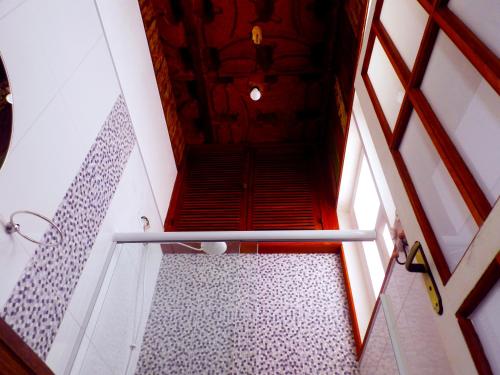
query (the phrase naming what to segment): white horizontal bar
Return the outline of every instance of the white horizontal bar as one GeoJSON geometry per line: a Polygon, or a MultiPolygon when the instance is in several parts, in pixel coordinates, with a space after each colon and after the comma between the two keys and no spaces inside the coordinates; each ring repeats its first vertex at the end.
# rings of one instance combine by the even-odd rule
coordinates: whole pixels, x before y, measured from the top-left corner
{"type": "Polygon", "coordinates": [[[121,243],[147,242],[154,243],[178,242],[225,241],[260,242],[341,242],[364,241],[374,241],[377,233],[373,230],[276,230],[274,231],[224,231],[202,232],[168,232],[146,233],[115,233],[113,237],[114,241],[121,243]]]}

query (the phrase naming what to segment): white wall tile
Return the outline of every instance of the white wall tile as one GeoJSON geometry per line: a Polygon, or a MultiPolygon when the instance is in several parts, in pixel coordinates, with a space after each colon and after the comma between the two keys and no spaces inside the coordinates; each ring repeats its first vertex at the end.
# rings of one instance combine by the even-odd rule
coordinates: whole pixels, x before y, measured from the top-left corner
{"type": "Polygon", "coordinates": [[[116,375],[116,373],[107,365],[103,356],[95,346],[87,339],[86,343],[88,343],[87,349],[83,358],[86,361],[79,362],[78,365],[82,365],[75,368],[75,370],[71,372],[71,374],[88,375],[116,375]]]}
{"type": "Polygon", "coordinates": [[[394,315],[397,318],[401,310],[410,290],[410,287],[414,280],[416,275],[407,271],[405,267],[402,265],[395,264],[385,292],[389,297],[392,303],[394,315]]]}
{"type": "Polygon", "coordinates": [[[44,42],[50,64],[59,88],[72,75],[81,63],[103,33],[95,5],[92,0],[52,0],[48,1],[43,1],[43,9],[42,18],[51,21],[45,23],[39,38],[45,38],[44,42]]]}
{"type": "MultiPolygon", "coordinates": [[[[150,220],[152,231],[162,231],[162,225],[146,175],[141,157],[137,147],[135,147],[131,154],[100,231],[71,300],[68,310],[79,326],[83,324],[111,245],[113,232],[142,231],[142,222],[139,217],[145,214],[150,220]]],[[[159,246],[150,245],[146,264],[145,295],[144,300],[146,305],[150,305],[162,254],[159,246]]],[[[133,280],[131,282],[138,283],[137,277],[132,277],[134,273],[137,275],[140,259],[140,252],[134,248],[127,251],[130,262],[127,269],[133,280]]],[[[80,348],[74,371],[84,361],[99,362],[99,359],[95,357],[91,349],[88,359],[82,358],[82,351],[86,351],[85,338],[80,348]]],[[[93,315],[85,334],[92,336],[97,324],[102,324],[101,317],[98,313],[93,315]]],[[[98,298],[95,311],[98,312],[107,301],[107,294],[103,293],[98,298]]],[[[109,267],[108,277],[113,276],[116,265],[118,251],[109,267]]],[[[107,278],[101,290],[106,291],[112,279],[107,278]]],[[[69,351],[64,359],[59,358],[60,362],[69,361],[69,351]]],[[[140,329],[141,335],[144,330],[145,319],[140,329]]],[[[133,311],[129,310],[127,317],[131,319],[133,311]]],[[[100,335],[96,343],[102,342],[100,335]]],[[[123,289],[136,291],[135,288],[123,289]]],[[[89,367],[85,367],[85,371],[90,371],[89,367]]],[[[120,288],[115,295],[119,296],[120,288]]],[[[138,354],[134,354],[134,362],[138,354]]],[[[87,363],[85,366],[94,366],[87,363]]],[[[71,342],[72,347],[76,342],[71,342]]],[[[56,343],[52,348],[57,348],[56,343]]],[[[146,307],[145,312],[150,311],[146,307]]]]}
{"type": "Polygon", "coordinates": [[[80,327],[72,316],[73,315],[66,313],[60,326],[53,345],[46,359],[47,364],[55,374],[63,374],[66,367],[67,359],[73,348],[73,344],[79,332],[80,327]]]}
{"type": "Polygon", "coordinates": [[[44,17],[44,1],[26,1],[0,20],[0,50],[8,75],[14,103],[13,108],[14,119],[13,124],[13,132],[11,142],[11,147],[15,147],[39,115],[56,94],[57,90],[56,78],[50,65],[48,52],[45,47],[43,38],[44,30],[44,23],[50,23],[50,18],[44,17]]]}
{"type": "Polygon", "coordinates": [[[142,232],[142,222],[140,218],[143,214],[149,218],[151,225],[151,231],[161,231],[162,227],[151,192],[137,146],[131,154],[126,168],[116,191],[101,228],[71,301],[69,308],[79,323],[82,323],[93,294],[112,241],[112,234],[116,232],[142,232]]]}
{"type": "Polygon", "coordinates": [[[1,1],[0,2],[0,19],[4,17],[5,17],[17,7],[21,5],[27,0],[3,0],[1,1]]]}
{"type": "Polygon", "coordinates": [[[93,1],[87,0],[52,0],[50,1],[8,1],[3,8],[4,12],[10,11],[0,22],[0,34],[8,36],[0,39],[0,51],[8,71],[14,102],[14,126],[12,144],[15,146],[62,85],[74,72],[95,43],[103,33],[93,1]]]}
{"type": "Polygon", "coordinates": [[[127,102],[139,145],[162,219],[166,216],[177,172],[157,85],[139,6],[137,0],[124,0],[119,2],[111,0],[98,0],[97,2],[114,61],[116,66],[124,95],[127,102]]]}
{"type": "MultiPolygon", "coordinates": [[[[55,212],[72,180],[77,172],[84,158],[85,153],[75,153],[75,146],[80,142],[72,121],[61,97],[58,94],[42,114],[33,127],[26,135],[21,143],[14,150],[10,151],[7,159],[0,172],[0,196],[11,198],[2,200],[1,213],[7,217],[13,212],[22,209],[26,209],[34,211],[50,218],[55,212]]],[[[40,238],[48,228],[46,222],[38,220],[30,220],[29,224],[22,224],[25,230],[36,238],[40,238]]]]}
{"type": "Polygon", "coordinates": [[[78,143],[73,146],[80,152],[87,152],[94,141],[97,134],[104,122],[119,94],[120,90],[114,71],[109,53],[104,37],[101,37],[72,76],[62,88],[61,93],[69,112],[77,134],[79,139],[78,143]]]}
{"type": "Polygon", "coordinates": [[[437,331],[437,327],[435,319],[436,314],[433,309],[424,284],[422,276],[417,276],[408,288],[409,292],[397,320],[397,326],[399,335],[409,370],[413,374],[431,373],[442,374],[448,374],[452,372],[447,359],[441,339],[437,331]]]}
{"type": "Polygon", "coordinates": [[[113,273],[111,281],[106,291],[106,297],[102,306],[101,306],[95,328],[90,337],[91,341],[103,356],[107,364],[112,367],[115,373],[123,374],[130,354],[134,325],[134,310],[137,302],[135,293],[138,281],[138,276],[136,258],[135,254],[121,247],[117,252],[118,257],[116,266],[113,273]]]}
{"type": "Polygon", "coordinates": [[[0,230],[0,309],[3,309],[3,307],[10,296],[12,291],[16,284],[18,279],[22,272],[31,255],[30,251],[26,250],[23,242],[25,240],[16,235],[9,236],[2,230],[0,230]]]}

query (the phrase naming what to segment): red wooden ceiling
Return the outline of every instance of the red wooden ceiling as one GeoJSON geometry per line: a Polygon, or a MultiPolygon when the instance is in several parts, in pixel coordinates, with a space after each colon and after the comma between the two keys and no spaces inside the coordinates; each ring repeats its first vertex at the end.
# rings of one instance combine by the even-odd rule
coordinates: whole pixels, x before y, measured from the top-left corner
{"type": "Polygon", "coordinates": [[[334,41],[336,25],[337,2],[332,0],[153,0],[158,29],[177,105],[177,110],[187,144],[212,143],[312,142],[321,136],[328,119],[328,107],[334,105],[331,91],[334,84],[334,76],[332,72],[334,41]],[[256,24],[262,28],[262,43],[256,46],[251,39],[251,30],[256,24]],[[249,91],[254,86],[258,86],[263,94],[261,101],[253,102],[249,96],[249,91]]]}

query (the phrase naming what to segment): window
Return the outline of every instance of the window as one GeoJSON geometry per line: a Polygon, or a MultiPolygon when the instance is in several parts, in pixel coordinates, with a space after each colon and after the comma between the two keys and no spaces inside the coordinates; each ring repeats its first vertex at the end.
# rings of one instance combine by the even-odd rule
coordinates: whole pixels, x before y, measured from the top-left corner
{"type": "MultiPolygon", "coordinates": [[[[356,229],[377,230],[377,241],[362,243],[362,260],[365,264],[364,269],[375,298],[377,297],[383,282],[386,268],[393,250],[393,244],[390,232],[391,223],[389,223],[388,216],[382,202],[370,163],[358,130],[357,123],[353,116],[349,133],[348,150],[345,157],[355,159],[355,163],[349,166],[345,164],[344,167],[341,191],[341,195],[345,195],[346,186],[351,186],[350,199],[340,204],[348,214],[350,222],[349,226],[356,229]],[[348,167],[355,171],[348,171],[348,167]]],[[[372,154],[372,158],[377,157],[372,154]]],[[[339,197],[340,202],[343,199],[339,197]]]]}
{"type": "MultiPolygon", "coordinates": [[[[361,160],[353,207],[355,217],[358,229],[376,229],[377,220],[379,216],[380,206],[380,202],[375,185],[365,156],[363,153],[361,160]]],[[[368,268],[374,294],[377,296],[380,290],[384,277],[384,269],[376,242],[363,242],[362,244],[368,268]]]]}
{"type": "Polygon", "coordinates": [[[394,247],[391,235],[391,229],[396,217],[395,206],[372,140],[369,135],[367,126],[363,113],[357,110],[359,101],[355,93],[353,114],[351,118],[339,193],[337,212],[340,228],[353,229],[375,229],[377,233],[377,241],[358,243],[343,243],[343,252],[353,298],[360,335],[364,336],[374,307],[385,277],[386,272],[394,247]]]}
{"type": "Polygon", "coordinates": [[[373,181],[366,158],[363,154],[362,156],[361,165],[359,173],[358,180],[353,207],[359,229],[366,229],[370,230],[375,228],[380,207],[380,203],[374,181],[373,181]]]}

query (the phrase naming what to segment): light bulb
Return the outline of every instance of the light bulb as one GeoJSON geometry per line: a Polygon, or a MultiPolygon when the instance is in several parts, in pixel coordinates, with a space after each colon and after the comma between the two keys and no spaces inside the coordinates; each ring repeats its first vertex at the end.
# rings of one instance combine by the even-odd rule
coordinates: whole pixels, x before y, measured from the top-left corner
{"type": "Polygon", "coordinates": [[[260,91],[257,87],[254,87],[250,92],[250,98],[254,101],[259,101],[262,95],[260,91]]]}

